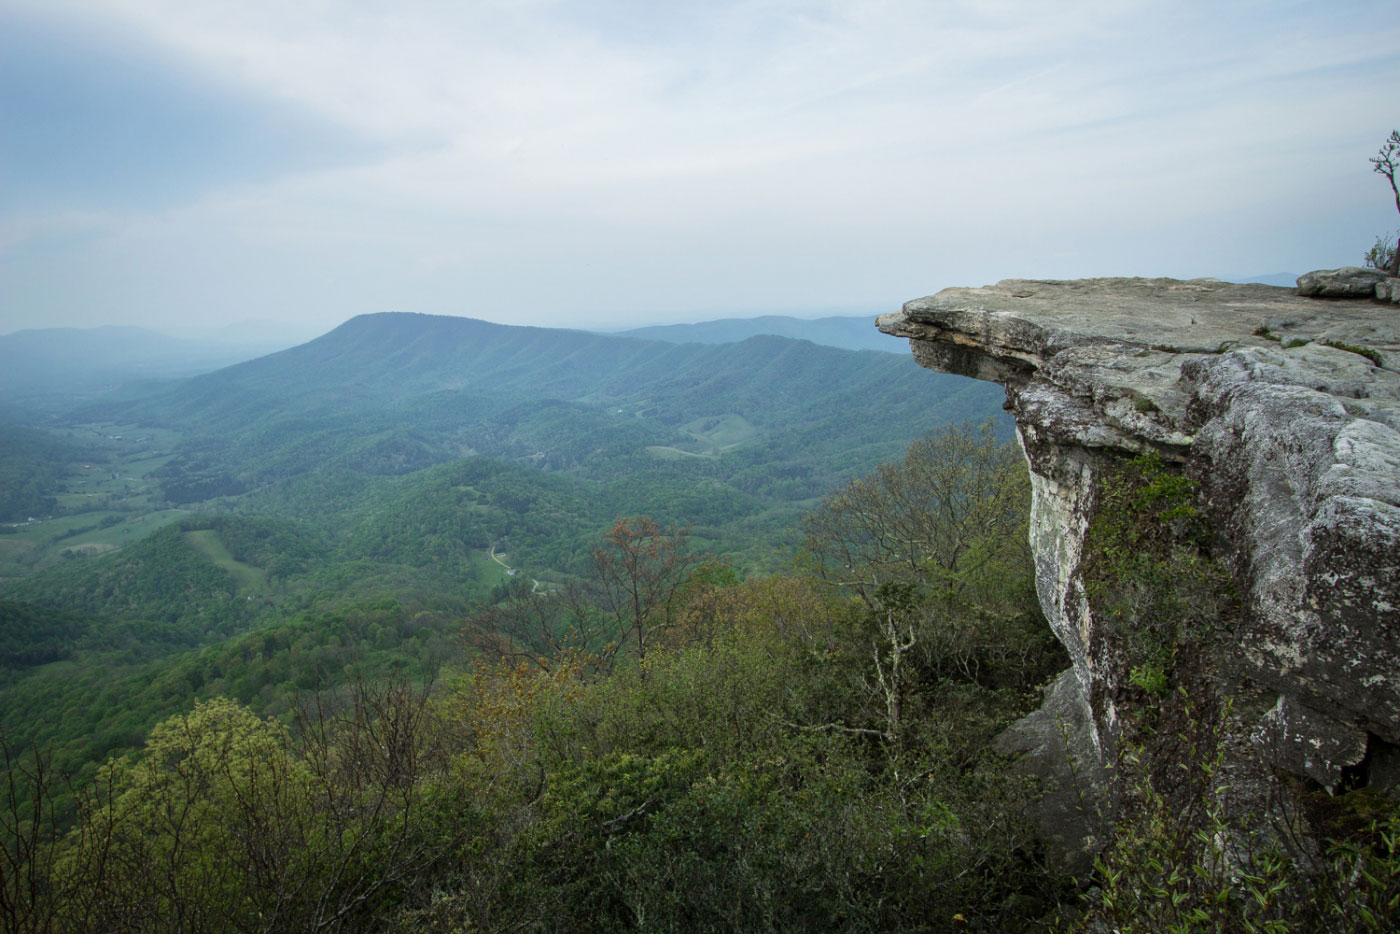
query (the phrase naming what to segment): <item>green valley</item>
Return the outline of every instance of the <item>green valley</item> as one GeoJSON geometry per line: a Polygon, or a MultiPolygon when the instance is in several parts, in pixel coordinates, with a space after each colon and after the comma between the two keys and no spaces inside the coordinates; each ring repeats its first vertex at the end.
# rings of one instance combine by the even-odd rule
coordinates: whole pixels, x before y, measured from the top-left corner
{"type": "MultiPolygon", "coordinates": [[[[228,679],[169,680],[164,673],[185,658],[289,623],[320,632],[318,622],[390,600],[422,617],[409,630],[431,632],[441,658],[465,659],[456,631],[469,606],[490,603],[518,579],[548,590],[566,587],[587,574],[594,548],[618,515],[648,515],[670,528],[688,527],[693,547],[722,558],[743,575],[768,574],[791,566],[803,513],[831,488],[901,451],[911,439],[939,424],[998,415],[999,392],[984,384],[933,374],[900,355],[845,350],[763,335],[733,344],[678,344],[416,315],[385,314],[358,318],[307,344],[184,381],[117,390],[98,403],[90,391],[74,395],[64,416],[57,397],[10,427],[1,463],[15,501],[0,539],[0,593],[17,621],[64,613],[63,640],[26,647],[34,623],[7,623],[6,639],[17,641],[0,676],[6,735],[29,743],[75,737],[73,722],[37,715],[36,697],[52,710],[64,691],[101,692],[114,717],[129,725],[67,749],[65,764],[90,769],[99,754],[133,746],[145,729],[228,679]],[[187,684],[155,704],[143,681],[187,684]],[[509,554],[509,570],[490,555],[509,554]]],[[[399,640],[370,635],[351,641],[374,657],[398,657],[399,640]]],[[[243,702],[272,697],[238,689],[243,702]]]]}

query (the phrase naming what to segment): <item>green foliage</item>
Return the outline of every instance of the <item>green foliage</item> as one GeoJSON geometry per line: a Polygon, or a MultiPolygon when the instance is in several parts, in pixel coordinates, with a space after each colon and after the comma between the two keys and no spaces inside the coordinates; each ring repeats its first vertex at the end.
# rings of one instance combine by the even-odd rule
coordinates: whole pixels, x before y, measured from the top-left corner
{"type": "Polygon", "coordinates": [[[1397,240],[1400,240],[1400,233],[1394,236],[1386,234],[1378,235],[1374,244],[1363,256],[1363,265],[1371,268],[1387,270],[1393,266],[1396,258],[1397,240]]]}
{"type": "Polygon", "coordinates": [[[791,726],[841,702],[839,686],[822,678],[822,654],[843,611],[819,596],[797,581],[721,582],[704,584],[711,598],[700,638],[659,645],[646,658],[647,675],[629,668],[590,684],[570,674],[481,673],[432,706],[399,689],[355,688],[338,715],[307,710],[291,732],[227,700],[212,700],[157,727],[135,763],[111,762],[80,804],[80,825],[47,855],[28,907],[65,930],[165,930],[175,921],[204,930],[344,930],[548,927],[573,930],[960,930],[967,918],[994,929],[1026,928],[1066,895],[1057,878],[1046,872],[1022,816],[1028,788],[1006,781],[996,760],[955,761],[936,745],[919,749],[920,771],[905,776],[886,769],[859,736],[791,726]]]}
{"type": "MultiPolygon", "coordinates": [[[[1193,480],[1165,466],[1157,455],[1141,455],[1103,478],[1099,487],[1100,502],[1086,540],[1085,580],[1097,616],[1111,635],[1107,641],[1123,681],[1150,695],[1162,695],[1177,683],[1175,673],[1185,647],[1201,652],[1218,632],[1226,631],[1239,605],[1229,573],[1210,557],[1211,535],[1197,504],[1197,485],[1193,480]]],[[[1146,704],[1144,711],[1157,709],[1146,704]]]]}
{"type": "Polygon", "coordinates": [[[89,630],[88,622],[80,617],[43,607],[0,599],[0,670],[27,668],[70,657],[76,644],[89,630]]]}
{"type": "Polygon", "coordinates": [[[1129,682],[1150,694],[1162,694],[1168,689],[1169,681],[1163,659],[1154,659],[1131,668],[1129,674],[1129,682]]]}
{"type": "MultiPolygon", "coordinates": [[[[841,642],[851,610],[808,580],[772,578],[738,584],[722,580],[693,587],[680,621],[636,669],[623,668],[601,681],[580,680],[581,670],[510,668],[498,674],[480,673],[461,688],[487,775],[516,774],[537,799],[530,824],[515,842],[516,861],[491,909],[492,929],[547,924],[570,930],[959,930],[969,920],[992,929],[1027,929],[1063,896],[1057,876],[1045,870],[1022,814],[1030,788],[1007,778],[986,745],[994,726],[953,705],[943,714],[948,730],[913,730],[898,763],[873,751],[867,730],[843,728],[830,717],[859,722],[868,703],[864,690],[842,674],[841,642]]],[[[466,888],[409,917],[446,926],[483,916],[480,893],[466,888]]]]}
{"type": "Polygon", "coordinates": [[[255,931],[360,929],[399,903],[446,854],[455,851],[473,823],[470,803],[458,795],[442,753],[441,735],[425,696],[397,682],[379,686],[355,685],[342,706],[327,706],[322,698],[305,710],[295,735],[229,701],[216,699],[157,726],[135,763],[110,762],[80,802],[82,820],[65,838],[32,850],[43,886],[7,885],[0,908],[11,907],[11,930],[255,931]]]}
{"type": "Polygon", "coordinates": [[[1359,346],[1338,341],[1324,339],[1320,342],[1324,345],[1362,356],[1370,360],[1377,366],[1383,366],[1383,359],[1377,350],[1372,348],[1359,346]]]}
{"type": "Polygon", "coordinates": [[[911,445],[902,462],[887,464],[833,494],[806,518],[806,559],[821,579],[838,590],[857,594],[864,606],[841,639],[847,679],[866,686],[870,707],[862,723],[846,722],[845,727],[873,730],[895,749],[903,746],[908,725],[937,723],[939,706],[965,703],[969,717],[998,717],[994,712],[1029,699],[1029,693],[1063,665],[1064,656],[1040,613],[1027,542],[1029,483],[1023,456],[1014,442],[999,443],[991,425],[944,428],[911,445]]]}
{"type": "MultiPolygon", "coordinates": [[[[68,662],[10,674],[0,686],[3,735],[32,763],[34,747],[47,748],[54,772],[70,776],[78,785],[93,779],[97,766],[110,756],[127,756],[140,749],[150,729],[164,719],[190,709],[196,702],[226,696],[262,715],[289,721],[302,694],[314,691],[335,691],[357,677],[430,679],[442,665],[464,661],[464,649],[457,635],[464,606],[453,603],[400,602],[382,599],[314,610],[202,648],[197,638],[174,627],[139,623],[102,623],[77,642],[76,656],[68,662]]],[[[71,793],[55,794],[55,818],[65,827],[76,815],[71,793]]]]}
{"type": "MultiPolygon", "coordinates": [[[[1297,846],[1288,830],[1258,815],[1230,816],[1221,752],[1217,746],[1214,752],[1194,748],[1178,762],[1178,782],[1191,790],[1185,798],[1156,790],[1138,750],[1131,751],[1120,767],[1128,800],[1110,845],[1095,867],[1099,886],[1089,898],[1075,930],[1097,930],[1105,926],[1129,934],[1235,931],[1251,934],[1283,934],[1321,931],[1386,933],[1400,926],[1400,805],[1357,790],[1341,796],[1341,801],[1354,796],[1365,799],[1365,811],[1378,813],[1356,833],[1327,840],[1319,851],[1297,846]]],[[[1191,724],[1200,739],[1219,740],[1219,725],[1191,724]]]]}
{"type": "MultiPolygon", "coordinates": [[[[1028,598],[1029,571],[999,536],[1023,533],[1024,514],[964,544],[951,566],[928,563],[874,587],[867,603],[801,575],[745,580],[724,562],[693,563],[656,524],[630,519],[613,524],[593,571],[625,598],[576,610],[646,630],[646,651],[612,668],[590,664],[590,644],[557,642],[545,664],[515,659],[477,666],[431,699],[401,679],[427,677],[459,612],[389,600],[352,606],[317,601],[294,618],[98,679],[82,668],[76,709],[141,732],[152,711],[166,711],[141,753],[80,778],[72,801],[21,769],[11,826],[42,829],[13,851],[45,884],[7,888],[28,919],[15,930],[467,930],[1022,930],[1042,926],[1068,894],[1063,880],[1048,869],[1025,816],[1035,788],[988,751],[991,736],[1034,703],[1032,685],[1060,666],[1028,598]],[[345,669],[356,665],[388,684],[346,681],[345,669]],[[124,698],[130,712],[113,718],[111,698],[124,698]],[[297,691],[318,691],[319,702],[297,702],[297,691]],[[60,834],[64,814],[75,815],[72,832],[60,834]]],[[[337,547],[295,525],[219,518],[173,531],[173,542],[208,532],[231,561],[255,569],[281,556],[313,564],[337,547]]],[[[479,464],[424,478],[460,512],[548,508],[552,487],[493,485],[483,470],[513,476],[512,469],[479,464]]],[[[521,587],[502,603],[530,613],[551,601],[521,587]]],[[[448,515],[404,510],[406,528],[425,529],[448,515]]],[[[78,713],[74,743],[93,725],[78,713]]],[[[365,486],[361,506],[380,494],[365,486]]]]}
{"type": "Polygon", "coordinates": [[[314,559],[324,554],[326,546],[307,530],[279,520],[230,517],[192,519],[166,526],[144,540],[96,559],[56,566],[13,584],[7,592],[18,599],[44,604],[87,617],[126,621],[147,620],[174,624],[202,638],[233,635],[273,609],[268,601],[266,583],[278,584],[308,569],[314,559]],[[200,533],[212,533],[203,546],[200,533]],[[240,572],[257,569],[251,578],[240,572]]]}
{"type": "Polygon", "coordinates": [[[828,496],[805,520],[806,553],[812,567],[824,580],[861,596],[869,604],[883,582],[915,582],[953,596],[973,592],[1009,568],[1025,574],[1029,556],[1025,540],[1029,480],[1023,456],[1014,442],[999,443],[992,423],[949,426],[912,443],[899,463],[887,463],[828,496]]]}
{"type": "MultiPolygon", "coordinates": [[[[14,766],[2,884],[6,930],[717,929],[841,930],[1027,928],[1065,897],[1023,818],[1033,788],[1005,778],[988,740],[1033,702],[1034,686],[1061,662],[1035,609],[1025,551],[1025,466],[991,426],[925,442],[895,489],[946,476],[963,525],[938,527],[907,568],[876,574],[861,603],[797,575],[744,580],[741,572],[776,565],[800,505],[901,451],[917,424],[996,411],[997,389],[933,376],[902,357],[850,354],[770,339],[703,351],[447,321],[393,319],[360,322],[286,360],[254,361],[126,409],[184,432],[178,454],[131,450],[164,498],[200,513],[103,556],[73,560],[7,586],[0,631],[7,666],[0,696],[14,766]],[[455,634],[462,620],[544,608],[553,594],[583,596],[568,616],[548,617],[548,664],[480,666],[435,696],[407,688],[469,654],[455,634]],[[701,564],[661,529],[696,523],[695,538],[736,559],[701,564]],[[503,553],[521,574],[491,611],[471,610],[505,571],[481,571],[503,553]],[[613,667],[589,662],[626,635],[639,649],[613,667]],[[602,624],[601,640],[568,640],[556,625],[602,624]],[[659,521],[614,521],[648,509],[659,521]]],[[[115,510],[51,530],[71,537],[125,526],[115,510]]],[[[496,642],[522,644],[500,624],[496,642]]]]}
{"type": "Polygon", "coordinates": [[[43,432],[30,428],[0,423],[0,522],[24,522],[30,517],[46,517],[57,509],[56,493],[62,476],[68,464],[81,458],[84,452],[60,442],[43,432]]]}

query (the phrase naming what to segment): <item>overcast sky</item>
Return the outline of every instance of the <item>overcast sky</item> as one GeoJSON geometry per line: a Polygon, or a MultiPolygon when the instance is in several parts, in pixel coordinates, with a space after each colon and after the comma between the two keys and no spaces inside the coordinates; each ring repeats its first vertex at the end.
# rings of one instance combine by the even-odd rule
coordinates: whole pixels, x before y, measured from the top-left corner
{"type": "Polygon", "coordinates": [[[1389,188],[1366,161],[1400,120],[1400,21],[1393,2],[1010,1],[849,2],[600,0],[0,0],[0,334],[27,327],[138,324],[167,329],[269,318],[321,331],[359,313],[404,310],[557,326],[622,326],[774,312],[809,315],[884,311],[949,285],[977,285],[1009,277],[1071,278],[1094,275],[1242,276],[1357,263],[1377,234],[1400,226],[1389,188]]]}

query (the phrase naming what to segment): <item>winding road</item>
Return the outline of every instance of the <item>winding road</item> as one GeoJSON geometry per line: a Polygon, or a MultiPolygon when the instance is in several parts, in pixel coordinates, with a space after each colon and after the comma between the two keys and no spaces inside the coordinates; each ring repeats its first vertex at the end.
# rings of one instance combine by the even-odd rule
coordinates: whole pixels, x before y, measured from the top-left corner
{"type": "MultiPolygon", "coordinates": [[[[513,573],[515,569],[511,568],[503,559],[503,555],[498,555],[495,551],[494,542],[489,546],[489,557],[509,572],[513,573]]],[[[542,585],[540,581],[534,578],[530,578],[532,582],[531,595],[540,592],[542,585]]]]}

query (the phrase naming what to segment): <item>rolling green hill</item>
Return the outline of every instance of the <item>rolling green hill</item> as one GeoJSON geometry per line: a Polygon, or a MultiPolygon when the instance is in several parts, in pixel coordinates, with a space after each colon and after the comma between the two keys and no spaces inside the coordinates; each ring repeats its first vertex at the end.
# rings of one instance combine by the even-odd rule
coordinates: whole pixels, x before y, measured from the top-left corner
{"type": "Polygon", "coordinates": [[[789,502],[818,496],[834,482],[897,452],[913,437],[943,422],[999,416],[1000,391],[988,384],[929,372],[906,357],[870,351],[847,351],[787,338],[759,336],[732,345],[672,344],[554,329],[511,327],[467,319],[393,313],[358,317],[308,344],[189,380],[147,398],[88,409],[79,418],[170,427],[186,435],[177,457],[157,474],[171,506],[243,494],[265,484],[309,471],[340,469],[372,475],[400,475],[464,456],[482,455],[598,479],[614,479],[623,460],[628,472],[645,471],[668,459],[662,473],[674,476],[686,453],[729,460],[718,465],[690,464],[691,475],[720,478],[748,494],[789,502]],[[714,435],[694,429],[704,423],[731,427],[714,435]]]}
{"type": "Polygon", "coordinates": [[[11,528],[3,540],[3,649],[0,677],[1,730],[21,743],[54,741],[60,765],[90,773],[97,760],[137,745],[149,726],[200,698],[226,694],[263,712],[285,714],[296,690],[338,684],[361,666],[424,675],[445,659],[463,660],[462,619],[514,581],[560,586],[588,573],[594,550],[619,516],[649,515],[668,528],[690,527],[694,548],[724,557],[740,575],[759,576],[789,565],[804,511],[838,485],[903,452],[911,440],[944,423],[993,418],[1010,435],[996,386],[925,371],[903,355],[838,349],[784,337],[756,336],[730,344],[681,344],[418,315],[361,316],[308,344],[141,393],[134,389],[20,433],[9,463],[27,502],[52,504],[52,518],[11,528]]]}
{"type": "Polygon", "coordinates": [[[465,318],[396,313],[359,316],[307,344],[194,378],[147,399],[94,412],[105,417],[228,429],[297,416],[380,410],[437,393],[466,393],[455,397],[459,411],[511,400],[562,400],[596,404],[629,403],[663,418],[700,407],[758,415],[763,422],[781,419],[802,408],[845,397],[876,383],[895,391],[916,383],[936,398],[959,380],[924,371],[904,355],[844,351],[788,338],[758,336],[734,345],[676,344],[566,330],[506,326],[465,318]]]}

